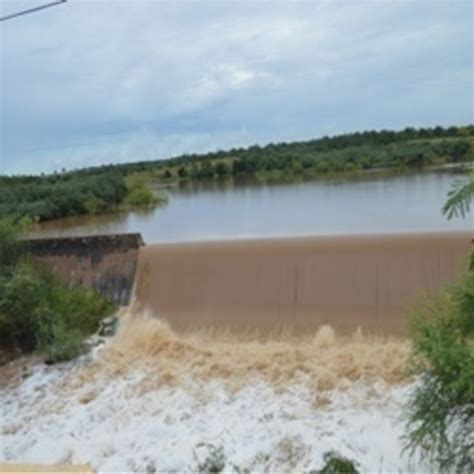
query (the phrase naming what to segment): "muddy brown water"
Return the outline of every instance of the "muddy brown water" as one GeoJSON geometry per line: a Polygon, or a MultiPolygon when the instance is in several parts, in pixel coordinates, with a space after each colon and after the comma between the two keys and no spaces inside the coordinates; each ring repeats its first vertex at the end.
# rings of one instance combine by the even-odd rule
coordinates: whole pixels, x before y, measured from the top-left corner
{"type": "Polygon", "coordinates": [[[434,294],[446,284],[455,280],[466,266],[473,224],[473,218],[446,220],[440,209],[452,184],[459,174],[449,171],[415,173],[382,177],[376,176],[357,179],[264,184],[246,183],[212,183],[172,189],[169,206],[149,211],[74,218],[47,223],[38,229],[40,235],[76,235],[123,232],[141,232],[148,247],[140,250],[136,289],[137,307],[170,321],[174,328],[214,326],[262,331],[266,333],[286,327],[298,333],[305,333],[322,324],[331,324],[337,331],[349,332],[360,326],[369,331],[402,334],[406,327],[406,313],[429,293],[434,294]]]}
{"type": "Polygon", "coordinates": [[[150,245],[140,249],[135,291],[135,310],[167,319],[176,330],[215,327],[231,328],[241,331],[258,331],[267,334],[278,329],[286,329],[301,334],[312,332],[321,324],[330,324],[337,332],[348,333],[360,327],[369,332],[400,335],[405,333],[407,312],[430,294],[437,294],[443,286],[454,281],[466,268],[472,234],[468,232],[438,232],[379,235],[243,240],[216,242],[163,244],[150,245]]]}
{"type": "Polygon", "coordinates": [[[450,172],[427,172],[388,176],[367,176],[356,179],[335,179],[265,184],[252,182],[228,183],[205,183],[168,189],[170,199],[168,205],[150,210],[94,216],[81,216],[44,223],[36,231],[38,236],[74,236],[106,233],[139,232],[147,244],[166,242],[198,241],[247,238],[263,238],[345,234],[393,233],[421,231],[464,230],[472,229],[472,219],[453,219],[449,221],[442,215],[441,208],[453,182],[461,175],[450,172]]]}

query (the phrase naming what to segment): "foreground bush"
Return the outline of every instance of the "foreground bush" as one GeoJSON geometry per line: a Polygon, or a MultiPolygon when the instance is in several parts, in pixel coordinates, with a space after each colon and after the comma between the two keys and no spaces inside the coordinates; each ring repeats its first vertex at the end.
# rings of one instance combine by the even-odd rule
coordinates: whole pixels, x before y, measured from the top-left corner
{"type": "Polygon", "coordinates": [[[438,299],[427,305],[413,316],[411,331],[413,343],[412,371],[421,378],[412,395],[408,410],[408,439],[407,446],[413,451],[418,448],[440,466],[442,470],[447,469],[459,472],[474,472],[474,268],[472,265],[469,273],[456,285],[450,288],[438,299]]]}
{"type": "Polygon", "coordinates": [[[39,350],[50,363],[73,359],[85,350],[84,339],[98,329],[99,321],[114,310],[114,304],[91,290],[77,287],[73,289],[68,288],[52,274],[35,267],[21,247],[17,238],[16,229],[9,223],[0,221],[0,256],[8,253],[8,249],[16,249],[15,259],[3,257],[0,279],[0,344],[11,349],[26,351],[39,350]]]}

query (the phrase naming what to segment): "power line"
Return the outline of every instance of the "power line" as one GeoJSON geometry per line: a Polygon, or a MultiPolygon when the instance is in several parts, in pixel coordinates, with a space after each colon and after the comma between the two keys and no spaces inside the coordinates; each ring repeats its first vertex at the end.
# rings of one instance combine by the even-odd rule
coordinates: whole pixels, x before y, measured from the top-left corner
{"type": "Polygon", "coordinates": [[[64,3],[68,0],[57,0],[52,2],[42,5],[21,11],[8,15],[1,17],[0,16],[0,21],[4,21],[28,14],[41,10],[58,5],[64,3]]]}

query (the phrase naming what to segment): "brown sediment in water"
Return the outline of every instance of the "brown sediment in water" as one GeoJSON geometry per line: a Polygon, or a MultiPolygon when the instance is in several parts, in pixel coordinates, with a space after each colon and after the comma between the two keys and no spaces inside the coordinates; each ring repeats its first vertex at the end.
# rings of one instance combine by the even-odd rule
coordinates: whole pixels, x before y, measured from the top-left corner
{"type": "Polygon", "coordinates": [[[466,267],[472,233],[467,232],[424,233],[248,240],[150,245],[140,250],[135,290],[135,311],[146,311],[163,317],[178,331],[200,328],[228,328],[242,332],[247,330],[258,331],[265,335],[276,330],[286,329],[295,334],[313,333],[320,325],[329,324],[340,333],[350,334],[360,325],[365,332],[403,335],[406,328],[406,312],[429,294],[435,294],[445,285],[454,281],[466,267]]]}
{"type": "Polygon", "coordinates": [[[399,383],[406,377],[405,368],[410,348],[408,340],[400,338],[364,335],[360,329],[350,336],[337,335],[331,327],[324,326],[306,336],[282,334],[263,339],[254,335],[206,329],[190,333],[176,333],[166,322],[150,316],[129,314],[122,318],[121,329],[89,374],[84,374],[87,379],[92,375],[108,373],[108,377],[122,377],[128,373],[147,373],[139,385],[140,390],[147,391],[163,386],[185,386],[189,382],[207,382],[211,380],[219,380],[236,389],[258,380],[269,383],[277,388],[285,390],[295,382],[310,386],[318,391],[342,388],[350,382],[361,379],[369,381],[382,380],[388,383],[399,383]]]}
{"type": "MultiPolygon", "coordinates": [[[[56,387],[58,399],[47,407],[48,411],[61,411],[72,395],[81,405],[93,402],[100,392],[114,381],[128,381],[122,388],[132,397],[163,388],[188,390],[198,396],[202,388],[212,382],[219,382],[232,391],[238,392],[243,387],[259,382],[264,382],[279,391],[285,391],[299,385],[314,391],[315,403],[321,403],[321,394],[328,390],[349,388],[354,381],[381,382],[396,384],[407,382],[406,364],[410,351],[410,342],[404,337],[366,335],[360,328],[350,335],[337,334],[331,326],[323,326],[307,334],[273,333],[264,337],[258,333],[246,333],[207,328],[183,333],[174,331],[167,322],[146,314],[134,313],[130,309],[121,311],[119,332],[92,362],[84,361],[64,371],[56,387]]],[[[4,387],[17,385],[13,378],[8,377],[9,381],[4,387]]],[[[32,370],[38,360],[32,358],[29,362],[32,370]]],[[[0,376],[7,369],[1,366],[0,376]]],[[[26,360],[21,363],[26,366],[26,360]]]]}
{"type": "Polygon", "coordinates": [[[120,331],[96,360],[64,378],[60,391],[77,391],[79,403],[88,404],[96,395],[95,391],[115,379],[138,377],[127,386],[131,396],[165,386],[179,388],[219,380],[235,390],[252,382],[262,380],[283,391],[300,382],[318,392],[349,386],[354,380],[381,381],[392,384],[406,381],[406,364],[410,351],[410,343],[403,335],[405,324],[404,311],[421,300],[423,294],[436,292],[447,283],[454,281],[467,264],[471,235],[467,233],[439,233],[375,236],[263,240],[156,245],[141,249],[134,304],[122,310],[120,331]]]}

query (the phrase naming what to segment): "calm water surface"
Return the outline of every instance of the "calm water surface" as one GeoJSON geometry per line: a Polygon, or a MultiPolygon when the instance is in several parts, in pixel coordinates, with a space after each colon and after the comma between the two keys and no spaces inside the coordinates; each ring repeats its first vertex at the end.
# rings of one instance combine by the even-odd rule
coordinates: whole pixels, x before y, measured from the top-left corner
{"type": "Polygon", "coordinates": [[[355,180],[310,181],[287,184],[213,184],[183,189],[169,189],[170,201],[167,206],[147,211],[65,219],[40,225],[37,233],[43,236],[82,235],[99,233],[140,232],[147,243],[174,241],[188,241],[254,237],[268,237],[421,231],[467,229],[473,229],[472,215],[464,220],[456,219],[448,222],[442,215],[440,210],[453,181],[460,176],[454,173],[427,172],[418,174],[377,178],[371,177],[355,180]]]}

